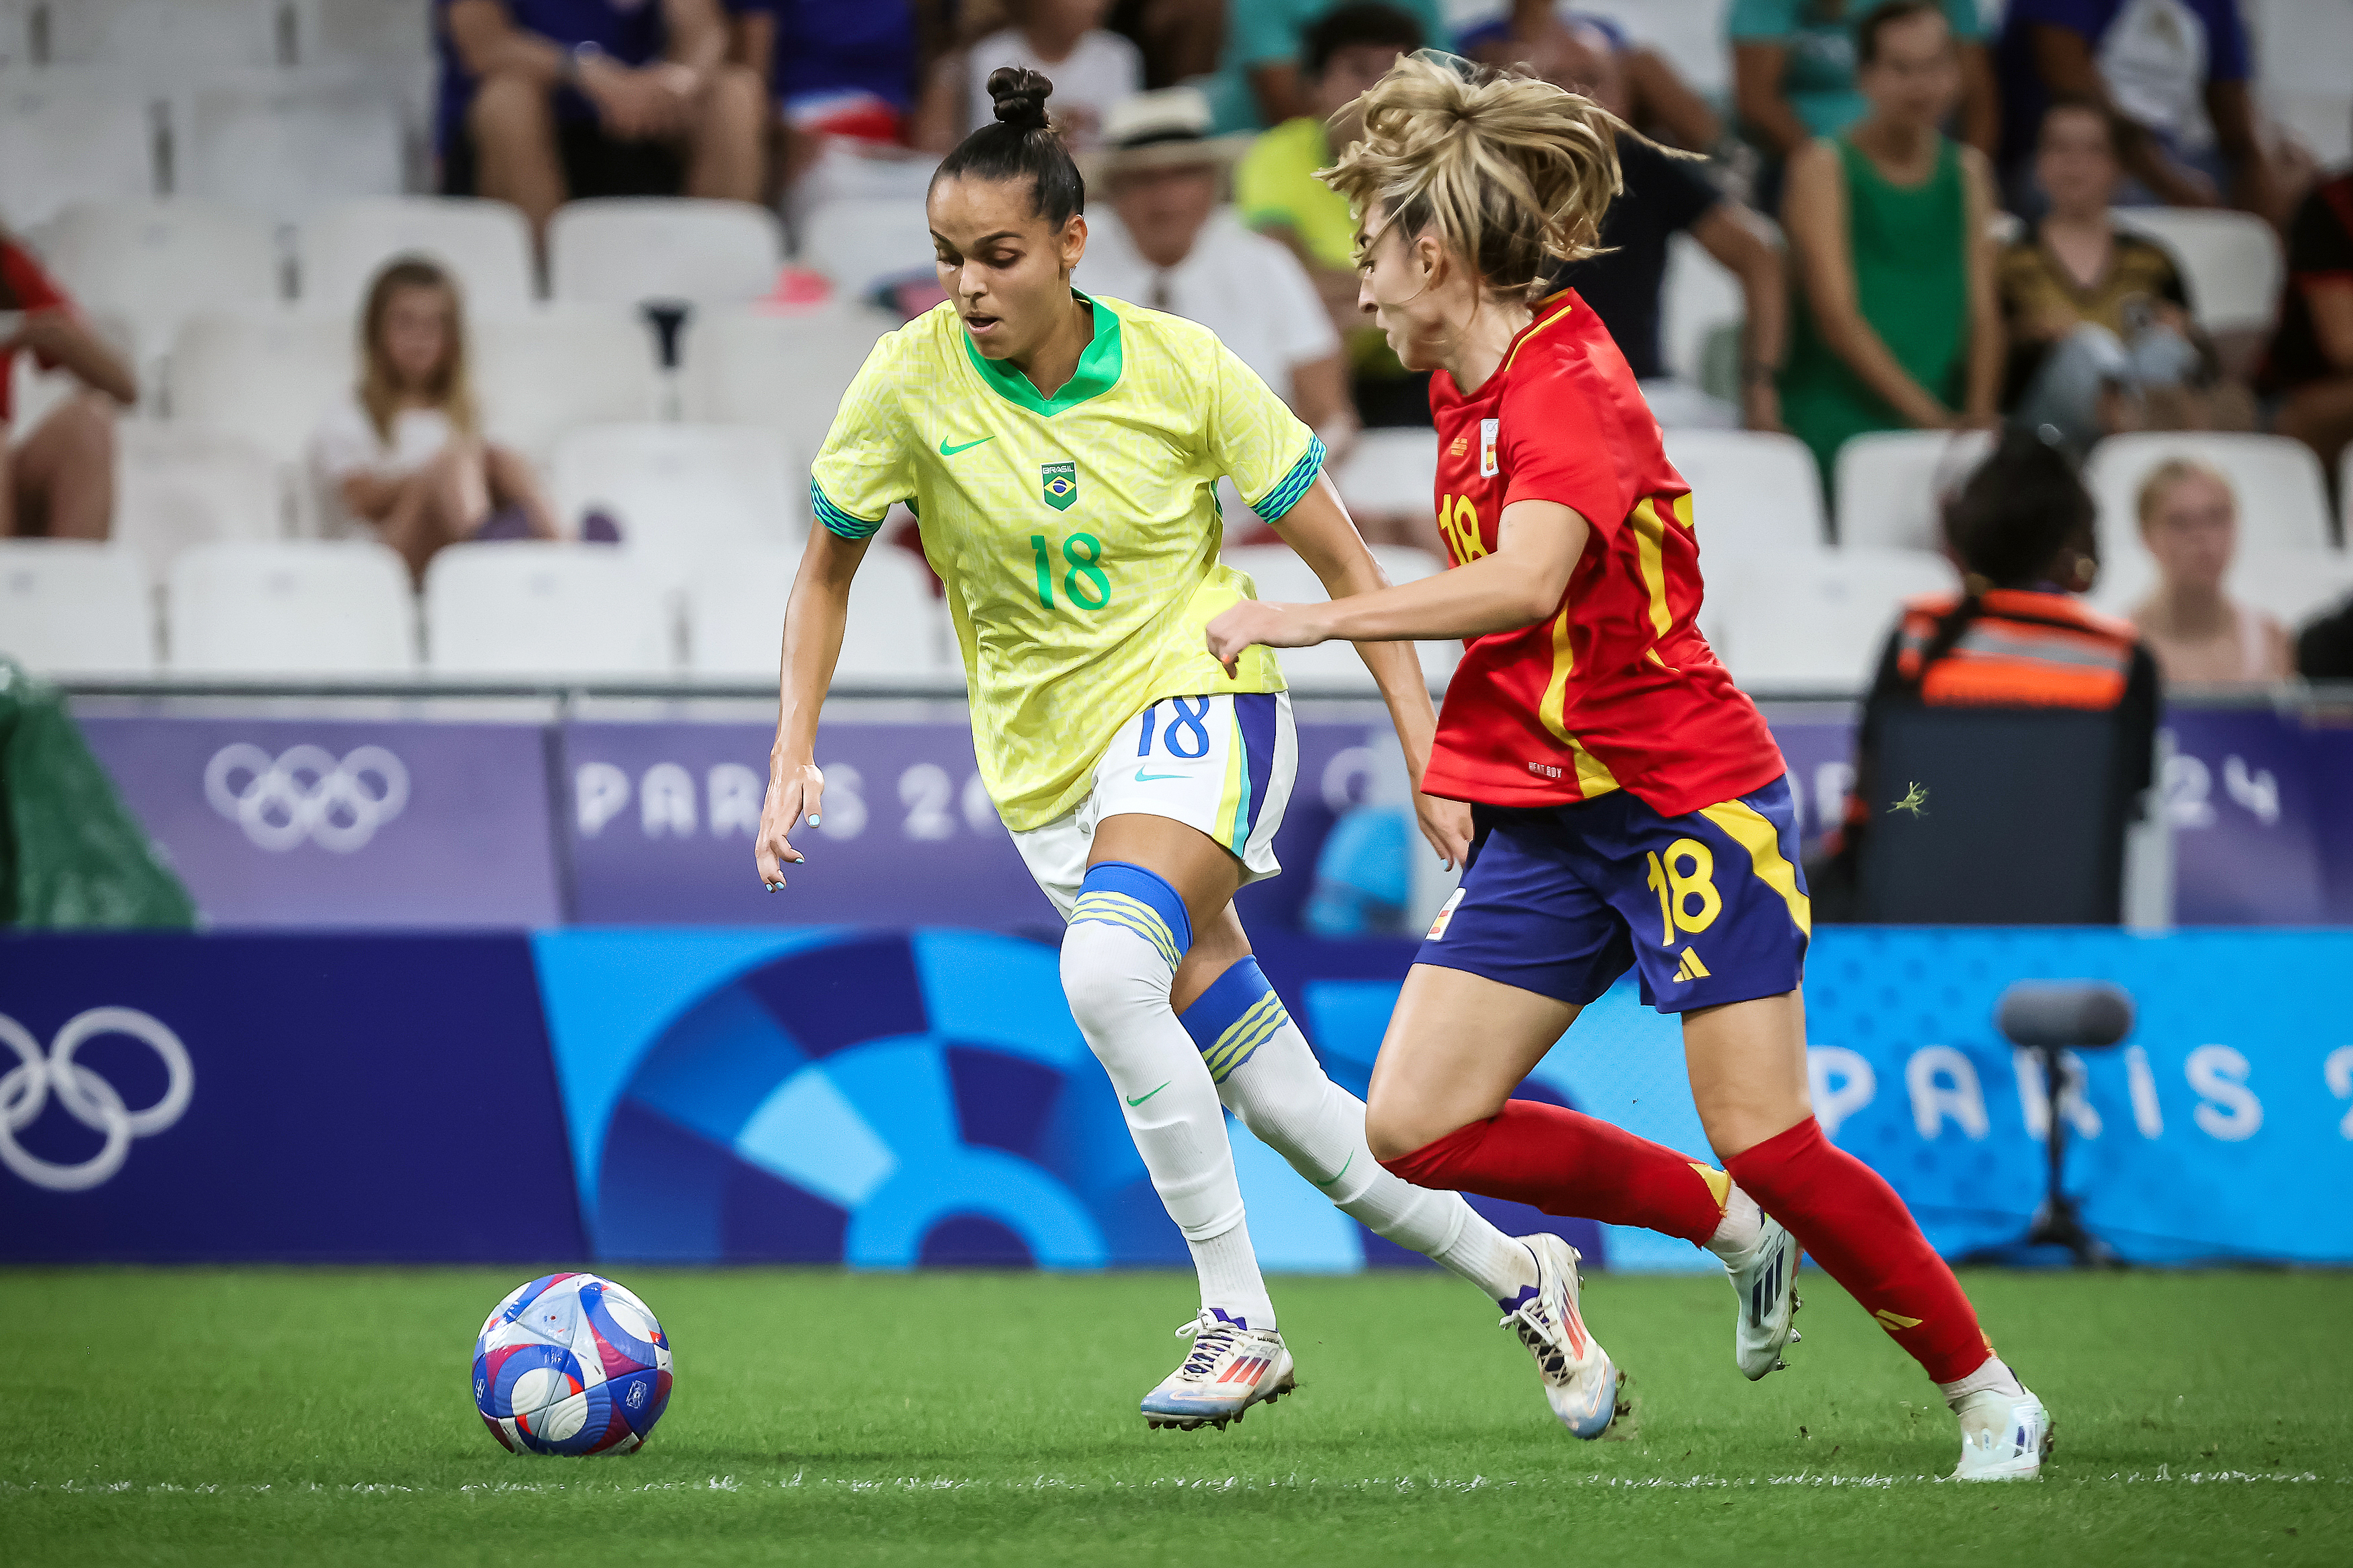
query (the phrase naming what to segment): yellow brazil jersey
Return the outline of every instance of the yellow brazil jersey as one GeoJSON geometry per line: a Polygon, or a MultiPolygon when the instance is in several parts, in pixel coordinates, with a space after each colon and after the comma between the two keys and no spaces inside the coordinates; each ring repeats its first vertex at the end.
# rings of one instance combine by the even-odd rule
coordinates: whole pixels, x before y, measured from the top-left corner
{"type": "Polygon", "coordinates": [[[1047,398],[1012,364],[981,357],[948,303],[881,340],[846,394],[813,471],[812,500],[819,522],[845,538],[871,537],[893,502],[907,501],[917,515],[925,554],[943,581],[971,688],[973,731],[982,776],[1006,823],[1016,831],[1041,827],[1084,799],[1094,765],[1121,727],[1151,702],[1168,696],[1282,690],[1282,676],[1270,650],[1252,648],[1232,679],[1207,654],[1202,628],[1216,614],[1255,591],[1248,577],[1220,563],[1216,480],[1227,475],[1261,518],[1283,517],[1314,483],[1324,455],[1319,439],[1206,327],[1113,300],[1091,300],[1094,334],[1069,384],[1047,398]]]}

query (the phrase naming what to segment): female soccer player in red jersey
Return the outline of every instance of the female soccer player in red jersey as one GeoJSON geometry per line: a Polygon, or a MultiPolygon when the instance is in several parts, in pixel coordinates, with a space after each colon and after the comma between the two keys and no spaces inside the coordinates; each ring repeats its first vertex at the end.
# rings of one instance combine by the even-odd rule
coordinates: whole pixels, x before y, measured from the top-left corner
{"type": "MultiPolygon", "coordinates": [[[[1719,1253],[1744,1292],[1739,1358],[1752,1378],[1770,1371],[1788,1335],[1797,1249],[1752,1206],[1776,1218],[1936,1380],[1961,1420],[1960,1479],[2031,1478],[2049,1446],[2048,1413],[1991,1351],[1968,1299],[1889,1185],[1825,1138],[1810,1110],[1800,977],[1811,922],[1785,765],[1764,723],[1694,626],[1702,594],[1690,490],[1663,455],[1659,431],[1619,350],[1573,290],[1532,298],[1556,262],[1589,254],[1620,179],[1612,138],[1629,132],[1588,100],[1541,81],[1484,73],[1426,54],[1402,60],[1363,100],[1366,136],[1325,176],[1358,213],[1363,302],[1408,366],[1429,370],[1440,450],[1437,511],[1455,568],[1431,579],[1315,605],[1243,602],[1208,625],[1210,652],[1227,661],[1250,647],[1461,637],[1468,645],[1441,710],[1423,788],[1470,805],[1474,857],[1408,977],[1371,1083],[1367,1138],[1383,1164],[1409,1179],[1683,1237],[1719,1253]],[[1591,1118],[1508,1096],[1576,1017],[1630,966],[1652,1006],[1682,1015],[1693,1097],[1729,1177],[1591,1118]]],[[[1606,1356],[1590,1349],[1589,1375],[1615,1382],[1606,1356]]]]}

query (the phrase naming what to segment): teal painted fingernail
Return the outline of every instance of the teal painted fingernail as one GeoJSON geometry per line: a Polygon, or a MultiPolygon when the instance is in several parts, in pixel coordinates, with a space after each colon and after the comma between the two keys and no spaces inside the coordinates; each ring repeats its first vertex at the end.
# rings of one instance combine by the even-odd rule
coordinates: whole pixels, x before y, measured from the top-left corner
{"type": "Polygon", "coordinates": [[[815,826],[821,825],[819,814],[812,813],[807,816],[807,821],[810,826],[815,826]]]}

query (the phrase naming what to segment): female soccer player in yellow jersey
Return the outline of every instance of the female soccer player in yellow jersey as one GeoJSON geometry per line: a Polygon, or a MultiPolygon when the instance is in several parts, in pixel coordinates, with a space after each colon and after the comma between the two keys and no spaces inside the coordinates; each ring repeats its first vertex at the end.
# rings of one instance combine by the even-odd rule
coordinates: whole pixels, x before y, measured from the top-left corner
{"type": "MultiPolygon", "coordinates": [[[[1201,1284],[1189,1354],[1141,1404],[1153,1426],[1222,1425],[1294,1387],[1293,1368],[1250,1242],[1219,1101],[1353,1217],[1472,1280],[1501,1305],[1556,1395],[1580,1350],[1574,1252],[1553,1235],[1508,1239],[1454,1194],[1418,1189],[1382,1169],[1365,1146],[1363,1104],[1328,1080],[1256,964],[1230,902],[1241,885],[1279,872],[1271,848],[1296,766],[1292,715],[1275,657],[1254,649],[1231,676],[1206,653],[1203,626],[1252,587],[1219,560],[1215,483],[1226,475],[1339,596],[1380,589],[1385,580],[1321,470],[1321,442],[1206,328],[1071,289],[1087,238],[1082,176],[1047,119],[1045,78],[1008,67],[989,79],[997,121],[965,139],[934,174],[926,205],[946,302],[881,341],[846,395],[813,472],[814,529],[786,612],[779,726],[757,847],[759,875],[773,889],[802,857],[790,835],[819,818],[824,780],[812,757],[819,710],[839,653],[852,577],[891,504],[911,503],[945,594],[969,678],[974,740],[983,779],[1030,871],[1068,920],[1060,971],[1072,1015],[1110,1077],[1155,1187],[1191,1247],[1201,1284]]],[[[1435,719],[1413,647],[1381,642],[1363,648],[1417,775],[1426,762],[1435,719]]],[[[1467,849],[1467,808],[1418,796],[1422,833],[1450,864],[1467,849]]]]}

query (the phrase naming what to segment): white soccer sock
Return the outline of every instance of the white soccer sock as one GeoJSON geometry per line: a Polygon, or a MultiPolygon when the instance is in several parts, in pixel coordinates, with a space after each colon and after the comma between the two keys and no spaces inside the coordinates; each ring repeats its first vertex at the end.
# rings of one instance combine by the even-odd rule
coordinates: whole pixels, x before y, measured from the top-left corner
{"type": "Polygon", "coordinates": [[[1938,1385],[1949,1405],[1957,1407],[1969,1394],[1990,1389],[2021,1395],[2025,1392],[2015,1373],[1999,1358],[1989,1354],[1978,1370],[1963,1379],[1938,1385]]]}
{"type": "Polygon", "coordinates": [[[1217,1091],[1187,1034],[1170,1009],[1171,966],[1161,946],[1127,926],[1082,919],[1068,927],[1061,951],[1061,979],[1074,1018],[1118,1092],[1132,1135],[1165,1206],[1194,1249],[1202,1273],[1203,1305],[1249,1321],[1252,1327],[1273,1327],[1273,1312],[1242,1225],[1243,1206],[1217,1091]],[[1219,1242],[1216,1294],[1200,1248],[1219,1242]]]}
{"type": "Polygon", "coordinates": [[[1762,1237],[1764,1215],[1760,1206],[1736,1184],[1728,1192],[1722,1218],[1716,1230],[1704,1246],[1714,1255],[1727,1261],[1739,1258],[1752,1250],[1762,1237]]]}
{"type": "Polygon", "coordinates": [[[1272,1148],[1341,1209],[1388,1240],[1426,1255],[1507,1305],[1535,1280],[1535,1261],[1526,1247],[1505,1237],[1457,1194],[1417,1187],[1388,1172],[1375,1160],[1365,1140],[1363,1102],[1330,1081],[1296,1026],[1284,1015],[1281,1023],[1219,1086],[1220,1096],[1260,1140],[1272,1148]]]}

